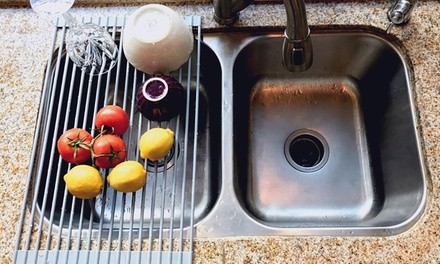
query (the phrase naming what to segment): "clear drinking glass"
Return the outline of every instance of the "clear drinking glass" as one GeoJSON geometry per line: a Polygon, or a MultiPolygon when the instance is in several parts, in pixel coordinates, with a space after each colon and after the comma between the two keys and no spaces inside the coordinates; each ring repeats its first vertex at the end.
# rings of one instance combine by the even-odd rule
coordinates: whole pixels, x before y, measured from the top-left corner
{"type": "Polygon", "coordinates": [[[75,0],[30,0],[31,8],[37,13],[52,17],[63,15],[69,27],[65,40],[67,53],[70,59],[80,68],[84,71],[92,75],[105,73],[111,69],[116,63],[117,59],[118,49],[110,34],[100,26],[90,22],[86,23],[78,23],[74,17],[68,12],[75,0]]]}

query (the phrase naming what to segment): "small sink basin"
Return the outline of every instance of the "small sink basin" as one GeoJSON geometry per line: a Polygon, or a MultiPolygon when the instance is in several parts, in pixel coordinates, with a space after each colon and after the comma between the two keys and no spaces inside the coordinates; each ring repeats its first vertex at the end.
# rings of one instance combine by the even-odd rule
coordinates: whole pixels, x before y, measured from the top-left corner
{"type": "Polygon", "coordinates": [[[235,190],[243,207],[257,221],[267,226],[285,228],[345,228],[349,227],[371,229],[404,226],[419,216],[425,202],[425,184],[424,173],[421,163],[412,97],[409,68],[400,51],[395,45],[375,34],[354,32],[322,32],[313,35],[314,59],[312,68],[302,73],[291,73],[285,70],[281,63],[282,37],[274,34],[252,38],[238,53],[233,67],[234,113],[234,140],[235,190]]]}
{"type": "MultiPolygon", "coordinates": [[[[53,141],[39,142],[46,150],[42,159],[41,171],[47,172],[38,188],[37,207],[47,223],[53,218],[54,227],[66,229],[71,227],[75,230],[90,226],[93,233],[98,233],[98,229],[102,229],[104,234],[114,226],[121,226],[139,228],[137,223],[143,222],[145,228],[153,221],[155,227],[163,221],[163,228],[167,230],[170,226],[186,228],[190,225],[190,217],[191,195],[182,195],[182,189],[191,191],[193,163],[195,168],[194,220],[195,224],[208,214],[218,197],[221,177],[219,160],[220,152],[220,118],[221,71],[218,59],[210,48],[201,42],[200,53],[200,62],[206,66],[200,70],[200,85],[198,126],[194,125],[195,100],[196,94],[196,63],[191,64],[192,70],[188,71],[188,64],[184,65],[181,71],[170,73],[174,77],[181,80],[182,84],[188,87],[190,96],[189,102],[189,118],[184,113],[168,122],[162,122],[162,126],[168,126],[175,131],[177,145],[173,149],[166,162],[160,161],[156,164],[150,161],[146,165],[149,179],[144,192],[140,190],[133,194],[129,193],[121,199],[122,193],[116,192],[111,188],[105,188],[104,195],[98,197],[96,202],[72,201],[72,196],[66,193],[64,181],[59,180],[70,168],[66,162],[61,162],[58,154],[54,149],[53,141]],[[152,197],[152,190],[163,190],[152,197]],[[197,155],[194,161],[194,146],[197,146],[197,155]],[[197,132],[197,144],[195,144],[193,135],[197,132]],[[134,210],[126,210],[132,203],[134,210]]],[[[58,138],[65,130],[63,122],[67,128],[81,126],[88,128],[94,127],[93,117],[99,108],[107,104],[116,104],[124,107],[130,116],[131,127],[124,135],[124,140],[127,144],[128,160],[139,160],[137,147],[140,136],[151,127],[160,125],[141,117],[135,105],[134,95],[138,86],[145,80],[146,76],[129,65],[123,55],[119,66],[112,69],[111,78],[100,79],[81,74],[80,70],[74,71],[73,66],[61,67],[60,72],[55,71],[56,67],[50,69],[55,82],[55,97],[60,102],[46,122],[54,131],[47,138],[58,138]],[[89,115],[78,114],[78,105],[82,106],[84,113],[89,115]],[[64,118],[60,121],[55,113],[59,113],[64,118]]],[[[65,66],[65,54],[58,63],[65,66]]],[[[193,51],[192,61],[196,62],[197,52],[193,51]]],[[[128,236],[129,231],[125,227],[123,235],[128,236]]],[[[33,180],[40,181],[37,174],[33,180]]]]}

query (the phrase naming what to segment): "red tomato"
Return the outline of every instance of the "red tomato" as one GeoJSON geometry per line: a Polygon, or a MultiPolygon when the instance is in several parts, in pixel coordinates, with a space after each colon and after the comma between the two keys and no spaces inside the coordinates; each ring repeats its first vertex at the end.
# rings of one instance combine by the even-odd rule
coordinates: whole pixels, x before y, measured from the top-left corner
{"type": "Polygon", "coordinates": [[[106,134],[100,136],[95,139],[92,146],[92,150],[94,154],[94,165],[101,168],[106,168],[106,169],[115,167],[118,164],[125,161],[127,153],[125,144],[123,140],[119,137],[115,135],[110,134],[106,134]]]}
{"type": "Polygon", "coordinates": [[[120,136],[122,136],[129,127],[129,118],[126,112],[121,107],[114,105],[107,105],[100,109],[97,113],[95,119],[96,126],[100,131],[104,130],[107,132],[120,136]]]}
{"type": "Polygon", "coordinates": [[[64,160],[70,163],[78,164],[87,161],[91,156],[90,146],[92,139],[92,137],[90,133],[83,129],[77,128],[73,128],[64,132],[59,138],[57,142],[57,148],[59,153],[64,160]]]}

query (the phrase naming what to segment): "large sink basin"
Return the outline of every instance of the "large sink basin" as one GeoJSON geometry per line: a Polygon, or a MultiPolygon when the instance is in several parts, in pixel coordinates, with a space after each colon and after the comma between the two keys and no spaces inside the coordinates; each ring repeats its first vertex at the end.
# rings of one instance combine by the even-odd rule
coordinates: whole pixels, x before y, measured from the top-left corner
{"type": "MultiPolygon", "coordinates": [[[[297,235],[388,235],[402,232],[410,228],[422,214],[426,197],[425,176],[418,137],[412,94],[411,72],[407,61],[398,45],[380,34],[370,31],[317,31],[312,36],[314,58],[312,67],[304,73],[292,73],[285,70],[281,62],[282,32],[272,32],[259,34],[241,33],[213,34],[205,39],[223,59],[222,66],[224,71],[223,120],[233,119],[230,125],[223,123],[223,141],[224,153],[232,155],[223,157],[224,187],[218,203],[211,214],[217,216],[215,221],[205,220],[206,226],[222,222],[221,226],[228,226],[231,233],[243,235],[297,235]],[[220,202],[229,200],[226,206],[220,202]]],[[[225,235],[225,230],[217,232],[209,227],[207,234],[225,235]]]]}

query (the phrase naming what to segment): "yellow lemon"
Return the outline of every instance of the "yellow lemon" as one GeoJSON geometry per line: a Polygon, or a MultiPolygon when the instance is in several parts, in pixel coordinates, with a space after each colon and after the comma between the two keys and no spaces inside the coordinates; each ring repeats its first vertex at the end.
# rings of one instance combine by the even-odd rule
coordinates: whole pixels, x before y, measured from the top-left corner
{"type": "Polygon", "coordinates": [[[101,175],[97,169],[89,165],[78,165],[74,167],[63,177],[67,187],[68,191],[73,195],[79,198],[84,199],[90,199],[96,197],[100,193],[103,186],[103,180],[101,175]]]}
{"type": "Polygon", "coordinates": [[[124,161],[112,169],[107,178],[110,185],[116,190],[122,192],[135,192],[141,188],[145,185],[147,173],[142,164],[138,162],[134,161],[124,161]]]}
{"type": "Polygon", "coordinates": [[[168,153],[172,147],[174,143],[174,133],[171,129],[158,128],[154,128],[145,132],[141,137],[139,142],[140,152],[140,156],[145,159],[146,158],[154,161],[159,160],[165,157],[168,153]]]}

